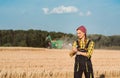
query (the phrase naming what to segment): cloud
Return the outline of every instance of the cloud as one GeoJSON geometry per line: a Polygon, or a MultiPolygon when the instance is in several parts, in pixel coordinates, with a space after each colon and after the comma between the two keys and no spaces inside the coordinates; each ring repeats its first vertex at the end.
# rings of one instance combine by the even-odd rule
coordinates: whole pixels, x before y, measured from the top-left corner
{"type": "Polygon", "coordinates": [[[90,16],[91,14],[91,12],[89,11],[87,11],[86,16],[90,16]]]}
{"type": "Polygon", "coordinates": [[[44,13],[47,14],[58,14],[69,13],[73,13],[78,12],[78,8],[77,8],[73,6],[68,6],[66,7],[62,5],[63,6],[56,7],[51,10],[48,8],[43,8],[44,13]]]}
{"type": "Polygon", "coordinates": [[[92,13],[89,11],[85,12],[87,13],[79,12],[79,16],[90,16],[92,13]]]}
{"type": "Polygon", "coordinates": [[[83,12],[80,12],[79,14],[80,16],[84,16],[83,12]]]}
{"type": "Polygon", "coordinates": [[[61,5],[61,6],[56,7],[52,9],[46,8],[42,8],[43,12],[46,14],[58,14],[71,13],[79,13],[79,16],[90,16],[92,14],[91,11],[84,12],[80,11],[79,10],[77,7],[73,6],[65,6],[61,5]]]}
{"type": "Polygon", "coordinates": [[[48,15],[49,9],[48,8],[42,8],[42,9],[46,15],[47,13],[48,15]]]}

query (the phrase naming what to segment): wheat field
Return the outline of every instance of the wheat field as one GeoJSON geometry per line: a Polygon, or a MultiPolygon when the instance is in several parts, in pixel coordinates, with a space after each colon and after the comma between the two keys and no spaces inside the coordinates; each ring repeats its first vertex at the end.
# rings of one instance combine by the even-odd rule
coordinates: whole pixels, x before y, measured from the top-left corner
{"type": "MultiPolygon", "coordinates": [[[[75,57],[72,57],[72,59],[69,55],[70,50],[64,49],[47,49],[43,48],[19,47],[0,47],[0,78],[73,78],[74,60],[75,57]]],[[[95,78],[120,78],[120,50],[94,50],[94,52],[92,56],[93,67],[94,69],[94,74],[95,78]]],[[[84,78],[84,75],[83,76],[84,78]]]]}

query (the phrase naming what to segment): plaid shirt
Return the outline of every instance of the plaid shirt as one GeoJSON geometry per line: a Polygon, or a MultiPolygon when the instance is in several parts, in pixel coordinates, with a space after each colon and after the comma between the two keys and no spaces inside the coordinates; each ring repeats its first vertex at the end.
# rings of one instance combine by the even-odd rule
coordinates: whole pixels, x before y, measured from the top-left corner
{"type": "MultiPolygon", "coordinates": [[[[87,56],[88,58],[91,57],[92,54],[94,49],[94,42],[92,40],[89,44],[88,48],[87,51],[88,49],[87,56]]],[[[86,43],[80,40],[78,40],[80,48],[83,49],[85,49],[86,44],[84,44],[86,43]]],[[[73,48],[77,48],[77,42],[75,40],[73,43],[73,47],[72,45],[73,48]]],[[[87,44],[89,40],[90,39],[87,39],[87,44]]]]}

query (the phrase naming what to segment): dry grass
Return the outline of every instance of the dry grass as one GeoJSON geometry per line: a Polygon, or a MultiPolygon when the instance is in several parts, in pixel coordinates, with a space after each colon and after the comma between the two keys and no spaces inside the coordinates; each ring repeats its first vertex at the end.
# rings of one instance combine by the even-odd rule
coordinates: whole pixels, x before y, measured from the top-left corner
{"type": "MultiPolygon", "coordinates": [[[[69,57],[69,50],[61,49],[63,50],[55,49],[49,49],[39,48],[15,47],[0,47],[0,78],[73,78],[73,74],[74,60],[74,56],[73,58],[69,57]]],[[[94,50],[94,52],[92,58],[94,69],[95,78],[100,78],[100,75],[105,75],[105,78],[107,77],[110,78],[120,77],[120,50],[94,50]]]]}

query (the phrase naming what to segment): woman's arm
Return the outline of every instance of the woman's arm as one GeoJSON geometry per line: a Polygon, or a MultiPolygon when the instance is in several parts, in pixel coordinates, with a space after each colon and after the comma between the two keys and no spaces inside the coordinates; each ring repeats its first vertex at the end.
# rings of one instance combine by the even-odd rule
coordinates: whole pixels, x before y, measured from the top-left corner
{"type": "Polygon", "coordinates": [[[88,47],[88,52],[84,53],[79,51],[78,50],[76,54],[78,55],[82,55],[88,57],[88,58],[91,57],[91,56],[93,52],[94,47],[94,43],[95,42],[91,41],[88,47]]]}
{"type": "Polygon", "coordinates": [[[77,51],[76,45],[77,47],[76,42],[75,40],[72,47],[72,50],[69,54],[71,57],[75,55],[77,51]]]}

